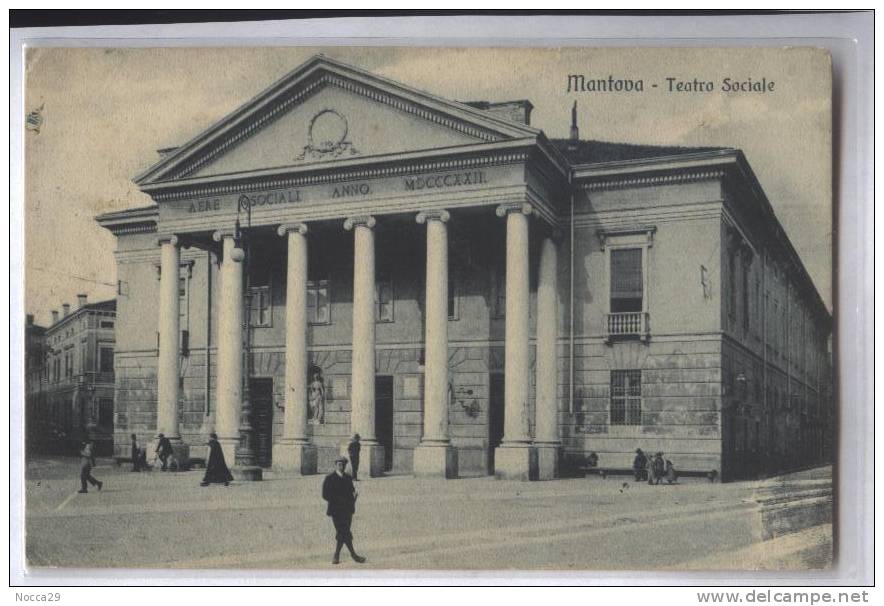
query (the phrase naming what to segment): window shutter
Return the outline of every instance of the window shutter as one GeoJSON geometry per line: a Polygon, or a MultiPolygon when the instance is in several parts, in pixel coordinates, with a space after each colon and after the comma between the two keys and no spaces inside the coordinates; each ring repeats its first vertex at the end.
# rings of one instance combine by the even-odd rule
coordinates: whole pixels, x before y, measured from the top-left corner
{"type": "Polygon", "coordinates": [[[611,297],[618,299],[641,299],[643,295],[642,264],[642,249],[620,249],[611,251],[611,297]]]}

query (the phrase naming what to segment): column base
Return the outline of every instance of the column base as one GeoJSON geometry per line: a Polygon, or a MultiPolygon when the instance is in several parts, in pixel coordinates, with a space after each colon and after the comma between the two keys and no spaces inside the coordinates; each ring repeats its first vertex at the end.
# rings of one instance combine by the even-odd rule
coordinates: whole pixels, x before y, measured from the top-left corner
{"type": "Polygon", "coordinates": [[[538,465],[537,450],[529,444],[507,445],[505,444],[495,449],[494,460],[494,474],[496,478],[501,479],[527,481],[538,480],[538,465]]]}
{"type": "Polygon", "coordinates": [[[169,461],[169,468],[178,471],[185,471],[189,470],[191,465],[190,460],[190,449],[189,445],[182,442],[172,442],[172,456],[169,461]]]}
{"type": "Polygon", "coordinates": [[[535,444],[537,455],[538,480],[549,480],[560,478],[559,465],[561,447],[556,444],[535,444]]]}
{"type": "Polygon", "coordinates": [[[312,475],[317,473],[317,451],[314,445],[301,442],[283,442],[273,444],[272,453],[273,469],[285,474],[304,475],[312,475]]]}
{"type": "Polygon", "coordinates": [[[235,480],[240,481],[259,481],[263,480],[263,468],[256,466],[235,466],[229,469],[235,480]]]}
{"type": "MultiPolygon", "coordinates": [[[[383,445],[376,442],[368,442],[362,439],[360,453],[360,463],[356,477],[363,477],[367,474],[370,477],[379,477],[384,475],[385,471],[385,453],[383,445]]],[[[347,443],[341,445],[339,451],[341,455],[350,458],[348,452],[347,443]]]]}
{"type": "Polygon", "coordinates": [[[458,456],[457,449],[448,444],[435,444],[427,445],[421,444],[413,450],[413,474],[417,477],[439,477],[447,479],[458,478],[458,456]]]}

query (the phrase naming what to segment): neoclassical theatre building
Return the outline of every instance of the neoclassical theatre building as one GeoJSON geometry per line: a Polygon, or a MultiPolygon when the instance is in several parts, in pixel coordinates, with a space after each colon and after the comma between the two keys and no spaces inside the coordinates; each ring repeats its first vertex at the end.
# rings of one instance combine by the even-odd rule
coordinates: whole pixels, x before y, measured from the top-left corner
{"type": "Polygon", "coordinates": [[[738,149],[657,147],[581,140],[573,119],[570,139],[550,139],[530,124],[530,102],[454,102],[319,55],[314,57],[187,143],[160,151],[160,160],[134,180],[154,204],[99,216],[97,222],[117,236],[118,279],[115,435],[118,450],[125,451],[130,432],[146,440],[161,432],[172,439],[180,458],[200,452],[209,432],[215,431],[243,478],[265,467],[304,475],[326,470],[354,433],[361,434],[363,471],[373,476],[394,472],[452,477],[487,474],[520,479],[553,479],[594,452],[601,468],[630,468],[635,448],[665,452],[681,470],[715,471],[727,480],[799,466],[825,459],[833,419],[828,342],[831,318],[744,156],[738,149]]]}

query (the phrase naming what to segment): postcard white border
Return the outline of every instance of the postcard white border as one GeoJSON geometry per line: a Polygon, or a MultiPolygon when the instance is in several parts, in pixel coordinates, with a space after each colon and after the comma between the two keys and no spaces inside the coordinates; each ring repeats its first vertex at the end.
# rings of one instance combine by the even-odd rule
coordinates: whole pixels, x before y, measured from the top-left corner
{"type": "Polygon", "coordinates": [[[92,46],[318,46],[341,45],[402,46],[575,46],[600,47],[817,46],[831,50],[834,68],[834,172],[839,250],[834,288],[841,411],[837,475],[837,562],[833,570],[789,573],[733,572],[682,573],[644,572],[639,575],[623,572],[435,573],[418,571],[388,572],[329,576],[313,572],[270,572],[114,570],[23,570],[23,434],[10,432],[10,585],[256,585],[324,584],[597,585],[859,585],[873,582],[873,392],[873,287],[870,278],[873,265],[873,14],[863,13],[754,16],[454,17],[354,18],[321,20],[165,25],[38,28],[10,31],[10,395],[10,429],[23,426],[23,218],[23,46],[87,47],[92,46]]]}

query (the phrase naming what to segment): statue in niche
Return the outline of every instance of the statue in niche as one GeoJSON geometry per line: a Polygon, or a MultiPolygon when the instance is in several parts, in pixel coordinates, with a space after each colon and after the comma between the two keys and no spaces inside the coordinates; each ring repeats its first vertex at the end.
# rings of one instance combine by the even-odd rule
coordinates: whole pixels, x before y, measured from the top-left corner
{"type": "Polygon", "coordinates": [[[308,386],[308,410],[310,422],[314,424],[324,424],[325,400],[325,388],[321,369],[315,366],[311,368],[311,379],[308,386]]]}

